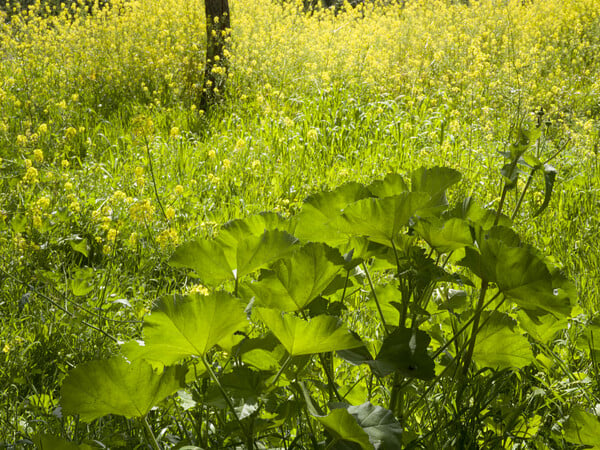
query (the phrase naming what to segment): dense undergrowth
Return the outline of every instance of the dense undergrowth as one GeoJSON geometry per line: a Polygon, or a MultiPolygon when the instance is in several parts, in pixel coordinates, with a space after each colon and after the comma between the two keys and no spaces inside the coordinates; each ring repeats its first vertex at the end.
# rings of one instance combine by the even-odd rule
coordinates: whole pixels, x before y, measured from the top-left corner
{"type": "MultiPolygon", "coordinates": [[[[140,1],[93,8],[73,4],[53,12],[38,3],[19,13],[0,12],[0,262],[1,360],[0,443],[19,446],[32,442],[40,433],[78,442],[96,440],[111,448],[145,446],[144,427],[134,420],[111,415],[87,424],[60,412],[60,386],[74,367],[121,352],[119,342],[140,338],[143,318],[166,293],[207,293],[209,282],[167,264],[176,247],[195,238],[214,238],[225,222],[267,210],[289,217],[298,213],[306,196],[353,181],[367,185],[391,172],[407,174],[422,166],[444,166],[459,170],[464,176],[447,194],[451,207],[472,194],[492,211],[502,204],[511,212],[520,203],[513,225],[523,240],[536,246],[572,281],[580,297],[561,330],[542,339],[516,327],[532,343],[535,359],[522,366],[469,374],[472,384],[438,380],[402,421],[405,445],[464,447],[465,443],[523,448],[561,447],[592,442],[587,435],[576,440],[572,424],[587,420],[587,429],[597,426],[592,415],[599,400],[593,334],[600,299],[598,234],[600,115],[600,5],[597,0],[525,2],[483,1],[465,5],[442,1],[407,2],[404,7],[369,3],[353,8],[305,12],[294,2],[232,0],[232,37],[228,47],[229,69],[222,103],[202,112],[192,104],[201,82],[205,38],[202,1],[140,1]],[[534,218],[549,188],[542,169],[528,182],[526,165],[514,189],[502,201],[502,165],[523,124],[542,132],[529,145],[527,154],[558,169],[549,206],[534,218]],[[528,193],[521,203],[518,195],[525,187],[528,193]],[[462,398],[443,393],[461,391],[462,398]]],[[[203,378],[193,399],[181,393],[144,418],[162,446],[193,442],[224,446],[230,413],[221,400],[200,401],[215,384],[203,378]]],[[[389,384],[335,362],[340,382],[361,381],[347,401],[358,406],[368,399],[387,408],[389,384]]],[[[278,430],[287,446],[318,445],[324,424],[303,411],[293,426],[278,430]],[[315,433],[317,441],[310,442],[307,429],[315,433]]],[[[386,329],[359,306],[374,296],[364,275],[357,278],[355,330],[383,339],[386,329]]],[[[334,358],[326,355],[306,365],[317,381],[334,358]]],[[[393,278],[388,267],[373,267],[377,283],[393,278]]],[[[216,352],[209,355],[227,376],[227,356],[216,352]]],[[[318,400],[324,404],[333,382],[323,378],[318,400]]],[[[405,384],[407,399],[428,384],[405,384]]]]}

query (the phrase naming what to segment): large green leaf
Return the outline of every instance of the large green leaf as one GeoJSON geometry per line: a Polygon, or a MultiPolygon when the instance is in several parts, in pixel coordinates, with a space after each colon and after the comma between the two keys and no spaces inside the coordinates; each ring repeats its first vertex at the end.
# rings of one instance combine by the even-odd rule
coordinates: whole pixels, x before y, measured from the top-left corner
{"type": "Polygon", "coordinates": [[[359,445],[361,449],[368,450],[374,450],[374,446],[370,441],[367,433],[358,423],[355,417],[349,413],[347,409],[335,409],[328,415],[323,417],[317,415],[316,419],[332,434],[335,439],[353,442],[359,445]]]}
{"type": "Polygon", "coordinates": [[[445,167],[440,167],[426,168],[422,167],[411,173],[411,192],[427,192],[430,196],[430,200],[426,207],[432,212],[440,211],[447,205],[446,194],[446,190],[460,180],[462,176],[457,170],[445,167]]]}
{"type": "Polygon", "coordinates": [[[324,291],[344,267],[345,261],[338,251],[322,243],[310,243],[305,245],[289,257],[276,262],[272,267],[272,271],[258,281],[246,285],[255,297],[258,305],[278,309],[282,311],[294,311],[301,310],[324,291]]]}
{"type": "Polygon", "coordinates": [[[219,232],[216,240],[227,247],[236,248],[238,243],[251,236],[261,236],[266,231],[278,230],[282,231],[291,232],[290,227],[291,225],[289,220],[274,212],[265,212],[254,215],[241,219],[235,219],[225,223],[219,232]]]}
{"type": "Polygon", "coordinates": [[[260,268],[265,267],[272,262],[285,256],[293,250],[295,245],[298,241],[295,237],[286,232],[277,230],[265,231],[261,236],[251,236],[239,242],[237,247],[235,272],[236,271],[237,279],[260,268]]]}
{"type": "Polygon", "coordinates": [[[130,363],[123,358],[118,356],[107,360],[93,361],[81,364],[71,371],[63,383],[61,391],[61,405],[65,414],[78,414],[82,420],[89,422],[97,418],[110,414],[122,415],[129,418],[144,416],[157,404],[166,397],[174,393],[185,386],[185,369],[179,366],[165,367],[162,372],[156,371],[149,362],[138,360],[130,363]]]}
{"type": "Polygon", "coordinates": [[[489,230],[480,230],[477,237],[478,249],[467,247],[465,251],[465,258],[460,262],[484,280],[495,283],[505,296],[511,299],[531,315],[553,314],[557,318],[568,316],[572,310],[573,292],[566,280],[558,274],[553,275],[538,252],[530,246],[520,245],[518,238],[511,230],[503,227],[495,227],[489,230]]]}
{"type": "Polygon", "coordinates": [[[168,365],[187,357],[205,355],[212,347],[247,325],[247,318],[243,306],[239,300],[226,293],[216,292],[206,296],[196,294],[185,296],[175,295],[164,298],[159,304],[158,308],[145,318],[143,327],[144,345],[140,346],[135,342],[125,344],[122,348],[123,353],[130,359],[144,359],[161,362],[168,365]]]}
{"type": "Polygon", "coordinates": [[[297,241],[295,237],[284,231],[276,230],[267,230],[258,236],[250,233],[246,236],[238,227],[235,233],[230,233],[225,241],[199,240],[184,243],[176,249],[169,262],[172,266],[192,269],[205,284],[216,285],[224,281],[237,279],[267,265],[291,252],[297,241]],[[239,242],[233,237],[240,237],[239,242]]]}
{"type": "Polygon", "coordinates": [[[232,256],[226,254],[225,249],[222,245],[212,240],[196,240],[183,243],[177,248],[169,260],[170,266],[192,269],[202,282],[208,285],[216,285],[226,280],[232,280],[236,278],[232,267],[234,261],[232,256]]]}
{"type": "Polygon", "coordinates": [[[520,332],[516,328],[516,322],[507,315],[499,312],[484,312],[481,317],[485,323],[483,327],[478,331],[476,341],[473,357],[480,367],[488,367],[496,369],[513,368],[521,368],[529,364],[534,360],[534,356],[527,338],[520,332]]]}
{"type": "Polygon", "coordinates": [[[396,419],[391,411],[379,406],[373,405],[369,402],[356,406],[351,406],[347,408],[348,412],[354,417],[360,426],[367,434],[371,443],[373,443],[378,450],[393,450],[402,448],[402,427],[396,419]]]}
{"type": "Polygon", "coordinates": [[[373,371],[377,376],[382,377],[398,371],[405,377],[422,379],[424,380],[433,378],[435,374],[434,369],[435,365],[433,359],[428,355],[427,350],[431,337],[423,331],[399,327],[392,333],[385,338],[381,348],[375,360],[367,363],[371,366],[373,371]]]}
{"type": "Polygon", "coordinates": [[[469,225],[464,219],[452,218],[445,221],[439,219],[433,218],[429,220],[427,219],[419,220],[415,225],[415,229],[419,234],[429,245],[440,253],[447,253],[469,246],[473,245],[473,239],[469,225]]]}
{"type": "Polygon", "coordinates": [[[349,205],[343,210],[343,214],[331,223],[338,229],[349,235],[365,236],[374,241],[389,245],[403,227],[408,226],[410,220],[416,212],[427,204],[430,198],[427,193],[413,192],[406,192],[392,197],[378,198],[366,198],[349,205]]]}
{"type": "Polygon", "coordinates": [[[296,217],[296,223],[295,234],[300,240],[305,241],[325,242],[333,246],[345,243],[348,237],[329,224],[334,218],[340,215],[342,210],[349,204],[368,197],[372,195],[363,185],[355,182],[351,182],[343,185],[331,191],[316,193],[305,199],[302,209],[296,217]]]}
{"type": "Polygon", "coordinates": [[[375,181],[366,188],[375,196],[380,198],[398,195],[409,190],[407,185],[402,176],[394,173],[391,173],[386,175],[384,179],[375,181]]]}
{"type": "Polygon", "coordinates": [[[54,436],[43,434],[38,434],[32,438],[35,445],[38,450],[96,450],[101,447],[89,445],[85,443],[79,444],[54,436]]]}
{"type": "Polygon", "coordinates": [[[576,407],[571,410],[569,418],[564,426],[565,437],[566,441],[578,444],[588,446],[593,449],[600,449],[600,423],[597,416],[589,413],[579,408],[576,407]]]}
{"type": "MultiPolygon", "coordinates": [[[[484,208],[477,200],[472,197],[466,197],[463,201],[457,204],[450,212],[450,216],[466,220],[469,224],[475,224],[486,230],[487,230],[495,226],[497,213],[493,210],[484,208]]],[[[508,227],[512,226],[512,220],[503,214],[500,214],[497,225],[508,227]]]]}
{"type": "Polygon", "coordinates": [[[279,340],[291,356],[305,355],[340,350],[357,347],[363,345],[345,327],[341,326],[337,318],[325,315],[318,316],[307,321],[289,314],[284,315],[274,309],[256,308],[255,310],[260,318],[279,340]]]}

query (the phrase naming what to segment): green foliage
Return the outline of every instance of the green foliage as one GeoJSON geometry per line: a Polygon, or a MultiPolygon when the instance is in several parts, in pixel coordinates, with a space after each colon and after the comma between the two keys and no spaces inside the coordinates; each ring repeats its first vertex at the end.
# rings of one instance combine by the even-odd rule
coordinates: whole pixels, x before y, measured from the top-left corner
{"type": "MultiPolygon", "coordinates": [[[[571,316],[576,296],[572,287],[538,250],[524,243],[500,210],[488,211],[470,198],[458,199],[456,208],[448,204],[447,189],[461,180],[457,170],[435,167],[413,171],[409,183],[396,173],[367,185],[352,183],[308,197],[299,213],[287,219],[269,212],[226,223],[214,238],[189,241],[176,248],[169,264],[187,270],[214,290],[203,294],[165,296],[143,322],[143,341],[126,343],[120,350],[132,363],[119,358],[82,364],[64,381],[61,402],[66,413],[76,413],[88,421],[110,413],[145,418],[152,406],[183,386],[181,365],[188,367],[187,386],[199,403],[229,416],[228,429],[251,449],[260,442],[279,442],[261,437],[261,431],[282,426],[294,412],[282,410],[285,398],[303,398],[291,409],[305,412],[304,426],[322,425],[327,448],[397,448],[409,444],[432,442],[424,425],[414,420],[408,411],[427,407],[418,390],[442,390],[448,400],[461,401],[464,391],[485,369],[493,373],[518,372],[536,364],[534,344],[548,347],[556,332],[571,316]],[[115,402],[117,388],[128,392],[137,382],[165,387],[134,397],[140,406],[124,394],[115,402]],[[368,316],[350,292],[354,286],[368,291],[368,316]],[[354,406],[345,402],[345,397],[363,400],[354,406]],[[344,383],[354,383],[348,390],[339,390],[344,383]],[[314,378],[314,372],[322,372],[324,381],[314,378]],[[353,392],[370,392],[366,398],[353,392]]],[[[524,136],[511,151],[509,165],[516,165],[530,144],[524,136]]],[[[573,415],[566,427],[566,438],[573,440],[580,420],[573,415]]],[[[200,434],[198,438],[223,443],[229,438],[200,434]]],[[[515,188],[513,179],[506,179],[504,191],[515,188]]],[[[294,440],[305,440],[299,433],[294,440]]]]}

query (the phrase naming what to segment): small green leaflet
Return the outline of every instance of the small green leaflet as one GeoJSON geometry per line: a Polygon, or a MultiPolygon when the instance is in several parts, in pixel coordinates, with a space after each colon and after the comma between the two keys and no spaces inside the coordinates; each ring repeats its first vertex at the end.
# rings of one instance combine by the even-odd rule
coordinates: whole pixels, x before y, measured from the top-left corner
{"type": "Polygon", "coordinates": [[[289,314],[283,315],[278,310],[263,308],[254,308],[259,317],[273,333],[291,356],[305,355],[353,348],[363,345],[344,326],[340,326],[338,319],[327,315],[320,315],[307,321],[289,314]]]}
{"type": "Polygon", "coordinates": [[[427,192],[430,196],[430,200],[427,206],[432,213],[442,209],[447,204],[446,195],[446,190],[453,185],[460,181],[462,177],[461,173],[454,169],[443,167],[436,167],[428,168],[422,167],[411,173],[411,192],[427,192]]]}
{"type": "Polygon", "coordinates": [[[162,372],[154,370],[151,364],[145,361],[134,361],[130,363],[122,357],[117,356],[106,360],[98,360],[81,364],[71,371],[63,383],[61,391],[61,403],[64,414],[78,414],[83,421],[90,422],[105,415],[112,414],[122,415],[128,418],[145,416],[152,408],[166,397],[174,393],[185,386],[185,374],[187,369],[180,366],[165,367],[162,372]]]}
{"type": "Polygon", "coordinates": [[[235,332],[241,330],[247,326],[247,317],[243,306],[240,301],[229,294],[222,292],[215,292],[205,296],[197,294],[185,296],[175,295],[163,298],[159,304],[158,308],[145,318],[143,327],[144,345],[133,342],[123,345],[122,352],[130,359],[146,359],[152,361],[158,361],[166,365],[172,364],[184,358],[192,356],[202,357],[215,345],[235,332]]]}

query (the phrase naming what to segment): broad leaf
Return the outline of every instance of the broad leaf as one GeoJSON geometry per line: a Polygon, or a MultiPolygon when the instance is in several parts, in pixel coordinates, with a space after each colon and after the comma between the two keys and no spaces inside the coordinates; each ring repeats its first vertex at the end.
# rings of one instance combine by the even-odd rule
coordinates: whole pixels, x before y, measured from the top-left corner
{"type": "Polygon", "coordinates": [[[65,413],[70,414],[78,414],[83,421],[90,422],[97,418],[110,414],[122,415],[128,418],[145,416],[152,408],[166,397],[174,393],[185,386],[185,369],[179,366],[165,367],[162,372],[155,371],[149,362],[141,361],[130,362],[119,356],[106,360],[89,362],[81,364],[71,371],[63,383],[61,391],[61,404],[65,413]]]}
{"type": "Polygon", "coordinates": [[[169,264],[174,267],[178,267],[192,269],[202,281],[206,285],[217,285],[226,280],[231,280],[235,279],[235,275],[231,266],[234,261],[232,256],[227,257],[224,247],[218,243],[212,240],[197,240],[184,243],[177,248],[169,260],[169,264]]]}
{"type": "Polygon", "coordinates": [[[334,220],[332,224],[341,231],[351,236],[365,236],[372,240],[389,246],[402,228],[408,226],[411,218],[422,208],[427,204],[430,198],[427,193],[407,192],[396,196],[383,198],[369,198],[361,200],[347,206],[340,217],[334,220]]]}
{"type": "Polygon", "coordinates": [[[307,321],[289,314],[283,315],[276,310],[264,308],[255,309],[261,319],[273,333],[291,356],[304,355],[341,350],[357,347],[363,344],[344,327],[340,325],[337,318],[325,315],[315,317],[307,321]]]}
{"type": "Polygon", "coordinates": [[[224,281],[239,278],[256,270],[284,256],[291,251],[298,240],[285,231],[273,230],[266,230],[260,235],[250,234],[246,237],[240,230],[235,236],[240,237],[240,242],[234,239],[234,234],[229,234],[227,241],[198,240],[185,243],[178,247],[172,256],[169,262],[172,266],[192,269],[205,284],[216,285],[224,281]]]}
{"type": "Polygon", "coordinates": [[[435,374],[434,369],[435,365],[433,359],[428,355],[427,350],[431,338],[428,334],[420,330],[413,331],[412,329],[399,327],[392,333],[386,337],[378,354],[375,360],[370,364],[374,373],[380,377],[388,375],[398,370],[405,377],[422,379],[424,380],[433,378],[435,374]]]}
{"type": "Polygon", "coordinates": [[[446,190],[460,180],[462,176],[457,170],[445,167],[440,167],[426,168],[422,167],[411,173],[411,192],[427,192],[430,196],[430,200],[427,205],[428,209],[433,213],[437,212],[447,205],[446,194],[446,190]]]}
{"type": "Polygon", "coordinates": [[[344,267],[345,262],[338,250],[329,247],[325,244],[315,243],[308,243],[289,257],[276,262],[269,273],[259,281],[246,285],[255,297],[258,305],[278,309],[282,311],[294,311],[301,310],[324,291],[344,267]]]}
{"type": "Polygon", "coordinates": [[[336,217],[340,215],[342,210],[349,204],[368,197],[372,195],[363,185],[355,182],[351,182],[343,185],[331,191],[317,193],[310,196],[305,200],[302,209],[296,217],[296,223],[295,234],[300,240],[307,241],[324,242],[330,245],[335,246],[347,242],[347,237],[329,224],[336,217]]]}
{"type": "Polygon", "coordinates": [[[270,263],[285,256],[293,250],[298,239],[284,231],[274,230],[270,231],[265,231],[261,236],[251,236],[238,243],[236,255],[236,269],[237,279],[260,268],[265,267],[270,263]]]}
{"type": "Polygon", "coordinates": [[[419,234],[429,245],[440,253],[447,253],[469,246],[473,245],[473,239],[470,228],[467,222],[461,219],[454,218],[444,221],[433,218],[430,220],[424,219],[418,221],[415,225],[415,229],[419,234]]]}
{"type": "Polygon", "coordinates": [[[569,419],[567,421],[564,426],[565,439],[570,442],[591,447],[593,449],[600,449],[600,423],[597,416],[589,413],[579,408],[576,407],[571,410],[569,419]]]}
{"type": "Polygon", "coordinates": [[[526,337],[515,329],[517,323],[507,315],[499,312],[482,313],[482,319],[485,323],[482,328],[478,331],[476,341],[473,357],[480,367],[488,367],[496,369],[513,368],[521,368],[529,364],[535,359],[529,343],[526,337]]]}
{"type": "Polygon", "coordinates": [[[187,296],[177,295],[166,297],[160,302],[158,308],[145,318],[143,327],[144,345],[140,346],[136,342],[125,344],[122,348],[123,353],[130,359],[145,359],[162,363],[168,365],[190,356],[203,356],[215,345],[235,332],[244,328],[247,324],[247,318],[242,305],[239,300],[224,292],[216,292],[206,296],[196,294],[187,296]]]}
{"type": "Polygon", "coordinates": [[[43,434],[38,434],[32,438],[35,445],[38,450],[94,450],[99,448],[99,447],[86,444],[86,443],[79,444],[54,436],[43,434]]]}
{"type": "Polygon", "coordinates": [[[460,263],[470,269],[481,278],[497,284],[498,288],[509,298],[533,316],[551,313],[558,318],[568,316],[572,310],[573,291],[568,288],[568,283],[559,275],[552,275],[541,256],[530,246],[520,246],[518,238],[512,230],[502,227],[495,227],[489,230],[482,230],[477,237],[479,251],[468,246],[465,250],[465,257],[460,263]]]}
{"type": "Polygon", "coordinates": [[[278,230],[283,231],[290,232],[290,222],[277,213],[269,212],[265,212],[258,214],[241,219],[235,219],[224,224],[217,237],[216,241],[225,246],[233,248],[237,247],[238,243],[252,236],[261,236],[266,231],[278,230]]]}
{"type": "Polygon", "coordinates": [[[336,439],[353,442],[359,445],[361,449],[368,450],[374,450],[374,445],[369,441],[369,436],[358,423],[355,417],[348,412],[347,410],[342,408],[343,409],[335,409],[328,415],[324,417],[318,415],[316,418],[336,439]]]}
{"type": "Polygon", "coordinates": [[[409,190],[407,185],[402,176],[398,174],[391,173],[386,175],[383,180],[376,180],[367,187],[370,192],[375,196],[380,198],[398,195],[409,190]]]}
{"type": "MultiPolygon", "coordinates": [[[[468,224],[477,225],[483,229],[487,230],[495,226],[497,212],[493,210],[484,208],[477,200],[472,197],[467,197],[449,212],[451,217],[467,220],[468,224]]],[[[500,214],[497,225],[508,227],[512,226],[512,220],[503,214],[500,214]]]]}
{"type": "Polygon", "coordinates": [[[402,427],[396,419],[391,411],[379,406],[372,405],[369,401],[358,406],[351,406],[347,408],[348,412],[355,418],[360,426],[367,434],[371,443],[375,445],[378,450],[392,450],[402,448],[402,427]]]}

